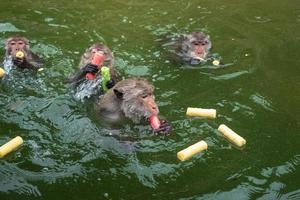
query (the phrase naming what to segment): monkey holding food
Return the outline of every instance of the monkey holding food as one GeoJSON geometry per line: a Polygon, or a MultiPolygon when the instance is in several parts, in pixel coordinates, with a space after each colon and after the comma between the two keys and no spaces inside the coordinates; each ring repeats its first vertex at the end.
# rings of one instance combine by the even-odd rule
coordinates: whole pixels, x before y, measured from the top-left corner
{"type": "Polygon", "coordinates": [[[24,37],[16,36],[15,37],[11,37],[6,40],[5,45],[6,55],[6,59],[12,59],[13,64],[18,67],[20,68],[37,69],[41,68],[42,64],[40,58],[30,50],[29,40],[24,37]]]}
{"type": "Polygon", "coordinates": [[[179,35],[181,36],[177,38],[172,42],[173,47],[172,50],[176,57],[176,60],[178,60],[186,64],[192,65],[196,65],[201,64],[206,62],[212,45],[209,36],[205,34],[202,32],[191,32],[193,33],[179,35]]]}
{"type": "Polygon", "coordinates": [[[140,78],[129,78],[119,82],[112,88],[100,98],[96,105],[96,109],[100,116],[106,118],[107,120],[115,122],[120,120],[124,117],[128,118],[135,122],[149,121],[152,128],[154,132],[160,134],[169,135],[171,131],[171,125],[165,120],[161,120],[158,118],[159,110],[157,105],[155,101],[154,93],[154,88],[149,82],[144,79],[140,78]]]}
{"type": "Polygon", "coordinates": [[[114,59],[113,54],[109,48],[105,44],[95,43],[85,50],[85,53],[81,57],[79,65],[79,71],[75,75],[71,77],[68,81],[77,94],[74,95],[81,99],[99,93],[99,86],[103,80],[102,74],[103,76],[103,69],[106,69],[106,72],[109,73],[109,80],[106,80],[105,85],[104,83],[104,88],[109,89],[116,85],[114,84],[120,80],[120,76],[117,70],[113,67],[113,63],[114,59]]]}

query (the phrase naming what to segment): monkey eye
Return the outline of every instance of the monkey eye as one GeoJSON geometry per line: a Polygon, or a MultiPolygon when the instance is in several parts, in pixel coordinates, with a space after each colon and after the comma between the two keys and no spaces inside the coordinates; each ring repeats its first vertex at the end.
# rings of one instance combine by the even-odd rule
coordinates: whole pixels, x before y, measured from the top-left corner
{"type": "Polygon", "coordinates": [[[202,42],[202,44],[203,46],[208,44],[208,40],[207,42],[206,40],[202,42]]]}
{"type": "Polygon", "coordinates": [[[148,94],[142,94],[142,98],[147,98],[148,96],[148,94]]]}
{"type": "Polygon", "coordinates": [[[21,41],[17,43],[20,45],[22,45],[25,44],[21,41]]]}
{"type": "Polygon", "coordinates": [[[93,48],[91,52],[94,53],[92,54],[99,53],[103,52],[102,49],[98,48],[94,48],[94,50],[93,48]]]}
{"type": "Polygon", "coordinates": [[[204,46],[208,44],[208,42],[206,41],[194,41],[193,44],[197,46],[199,45],[204,46]]]}
{"type": "Polygon", "coordinates": [[[10,45],[15,45],[15,42],[10,42],[10,45]]]}

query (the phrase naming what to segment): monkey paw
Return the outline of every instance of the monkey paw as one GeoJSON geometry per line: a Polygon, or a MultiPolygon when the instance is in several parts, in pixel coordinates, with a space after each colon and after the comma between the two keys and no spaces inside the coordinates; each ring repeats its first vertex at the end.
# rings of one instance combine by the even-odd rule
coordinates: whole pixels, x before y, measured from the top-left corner
{"type": "Polygon", "coordinates": [[[161,124],[159,128],[155,129],[153,129],[153,132],[157,135],[163,135],[167,136],[171,134],[172,127],[170,123],[169,122],[165,120],[161,120],[161,124]]]}
{"type": "Polygon", "coordinates": [[[82,70],[86,73],[91,73],[95,74],[99,71],[98,66],[90,63],[86,65],[82,70]]]}
{"type": "Polygon", "coordinates": [[[110,81],[107,81],[106,86],[109,90],[110,89],[115,85],[115,82],[112,80],[108,80],[110,81]]]}
{"type": "Polygon", "coordinates": [[[23,64],[25,60],[24,58],[15,57],[14,56],[12,60],[14,64],[14,65],[19,66],[23,64]]]}

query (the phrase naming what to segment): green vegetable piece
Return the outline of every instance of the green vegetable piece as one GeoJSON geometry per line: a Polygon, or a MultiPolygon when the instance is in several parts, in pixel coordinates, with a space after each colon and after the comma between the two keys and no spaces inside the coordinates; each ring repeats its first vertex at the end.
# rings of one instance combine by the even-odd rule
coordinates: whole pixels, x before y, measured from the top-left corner
{"type": "Polygon", "coordinates": [[[101,67],[101,73],[102,79],[101,84],[102,82],[102,87],[105,93],[108,89],[106,85],[108,84],[107,83],[111,80],[110,71],[111,70],[107,67],[103,67],[105,66],[101,67]]]}

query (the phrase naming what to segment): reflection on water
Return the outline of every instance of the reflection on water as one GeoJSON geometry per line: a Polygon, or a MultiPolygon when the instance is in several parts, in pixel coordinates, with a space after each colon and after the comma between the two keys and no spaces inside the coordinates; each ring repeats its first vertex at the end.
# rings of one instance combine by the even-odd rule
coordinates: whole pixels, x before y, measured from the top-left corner
{"type": "Polygon", "coordinates": [[[250,73],[247,71],[238,71],[240,72],[229,73],[231,74],[226,74],[214,77],[212,77],[213,79],[218,80],[226,80],[238,77],[242,75],[250,73]]]}
{"type": "MultiPolygon", "coordinates": [[[[252,169],[250,168],[246,169],[234,174],[227,178],[226,183],[229,187],[226,191],[219,190],[213,193],[203,195],[202,197],[196,199],[248,199],[298,199],[300,196],[300,191],[297,189],[287,193],[285,191],[287,186],[284,182],[287,177],[291,176],[291,173],[297,172],[297,168],[300,164],[299,159],[299,155],[296,155],[289,161],[280,166],[274,167],[263,168],[260,173],[260,175],[254,176],[250,176],[248,175],[252,169]],[[240,180],[240,184],[234,187],[230,187],[236,180],[240,180]]],[[[192,199],[199,196],[193,196],[188,199],[192,199]]]]}
{"type": "Polygon", "coordinates": [[[0,23],[0,32],[4,32],[2,33],[9,32],[14,32],[12,33],[20,32],[24,32],[26,31],[17,28],[17,27],[10,23],[0,23]]]}

